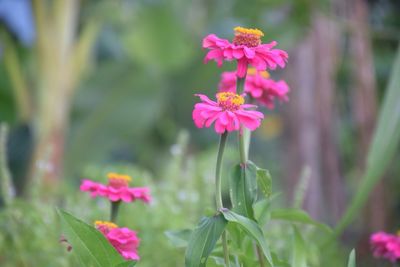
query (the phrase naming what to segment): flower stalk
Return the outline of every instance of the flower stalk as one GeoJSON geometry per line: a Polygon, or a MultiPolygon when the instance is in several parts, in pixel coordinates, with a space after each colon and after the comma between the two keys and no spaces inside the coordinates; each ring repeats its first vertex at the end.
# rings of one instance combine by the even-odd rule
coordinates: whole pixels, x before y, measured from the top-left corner
{"type": "Polygon", "coordinates": [[[216,206],[218,211],[223,208],[222,196],[221,181],[221,171],[223,155],[227,138],[228,134],[226,130],[220,137],[218,153],[217,157],[216,170],[215,176],[216,188],[216,206]]]}
{"type": "MultiPolygon", "coordinates": [[[[226,130],[220,137],[218,153],[217,157],[216,170],[215,176],[216,190],[215,194],[216,196],[216,206],[218,211],[220,211],[223,207],[221,181],[221,171],[223,155],[225,147],[228,134],[226,130]]],[[[230,266],[229,256],[229,252],[227,242],[226,233],[225,230],[222,234],[222,241],[224,256],[225,265],[228,267],[230,266]]]]}
{"type": "MultiPolygon", "coordinates": [[[[247,133],[244,131],[246,131],[245,127],[241,127],[240,131],[239,132],[239,144],[240,160],[241,164],[246,164],[247,160],[248,148],[246,148],[246,143],[245,136],[249,135],[251,133],[247,133]]],[[[246,76],[245,76],[241,78],[237,76],[237,80],[236,84],[237,86],[236,90],[238,94],[243,94],[244,92],[244,86],[246,78],[246,76]]],[[[247,73],[247,68],[246,71],[247,73]]]]}
{"type": "Polygon", "coordinates": [[[118,214],[121,201],[117,201],[115,202],[111,201],[111,206],[110,217],[110,221],[115,222],[116,222],[116,221],[118,214]]]}
{"type": "MultiPolygon", "coordinates": [[[[249,146],[250,144],[251,132],[246,129],[247,128],[241,127],[241,131],[239,131],[239,141],[240,161],[243,166],[247,163],[248,159],[249,146]]],[[[246,76],[242,77],[244,78],[237,77],[237,89],[236,89],[239,94],[241,94],[245,92],[244,87],[246,76]]],[[[259,245],[256,244],[256,252],[260,267],[265,267],[265,261],[259,245]]],[[[246,72],[247,74],[247,70],[246,68],[246,72]]]]}

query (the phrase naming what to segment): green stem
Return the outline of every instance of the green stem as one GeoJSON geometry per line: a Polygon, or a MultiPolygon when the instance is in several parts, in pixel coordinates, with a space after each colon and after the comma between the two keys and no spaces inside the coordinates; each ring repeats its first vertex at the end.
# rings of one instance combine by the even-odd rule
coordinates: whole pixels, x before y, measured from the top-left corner
{"type": "Polygon", "coordinates": [[[228,133],[226,130],[221,136],[220,138],[218,154],[217,158],[216,169],[215,177],[216,187],[216,193],[215,191],[216,197],[216,203],[217,209],[218,211],[223,208],[222,196],[221,181],[221,168],[223,155],[228,133]]]}
{"type": "Polygon", "coordinates": [[[225,230],[222,234],[222,242],[224,255],[224,259],[225,265],[226,267],[230,267],[229,253],[227,241],[226,232],[225,230]]]}
{"type": "Polygon", "coordinates": [[[260,267],[265,267],[265,260],[263,254],[263,253],[259,245],[257,243],[256,248],[257,258],[258,258],[260,265],[260,267]]]}
{"type": "MultiPolygon", "coordinates": [[[[248,155],[250,143],[251,133],[247,128],[241,127],[239,134],[239,142],[240,160],[241,164],[245,165],[247,163],[248,159],[248,155]]],[[[237,86],[236,90],[238,94],[240,94],[244,93],[244,87],[246,76],[242,78],[237,77],[237,86]]],[[[265,267],[265,262],[262,251],[261,250],[258,244],[256,244],[256,252],[260,267],[265,267]]],[[[250,103],[254,100],[250,99],[250,103]]]]}
{"type": "MultiPolygon", "coordinates": [[[[228,134],[227,130],[221,135],[220,139],[218,153],[217,157],[216,170],[215,176],[216,190],[215,194],[216,198],[216,206],[218,211],[220,211],[223,207],[222,197],[221,180],[221,171],[223,155],[227,138],[228,134]]],[[[225,264],[228,267],[230,266],[229,255],[228,247],[227,242],[226,233],[225,230],[222,234],[222,241],[223,249],[225,264]]]]}
{"type": "Polygon", "coordinates": [[[0,126],[0,208],[1,208],[11,203],[13,196],[11,193],[13,188],[12,186],[11,175],[8,167],[7,160],[7,149],[6,145],[8,132],[8,128],[5,123],[1,123],[0,126]]]}
{"type": "MultiPolygon", "coordinates": [[[[247,160],[247,155],[246,151],[247,151],[245,144],[246,143],[244,138],[245,130],[241,125],[241,128],[239,134],[239,145],[240,157],[240,161],[242,164],[246,164],[247,160]]],[[[240,94],[244,93],[244,86],[246,78],[246,76],[242,78],[237,77],[236,88],[237,93],[240,94]]]]}
{"type": "Polygon", "coordinates": [[[118,215],[119,207],[121,202],[119,201],[115,201],[117,202],[111,202],[111,208],[110,217],[110,221],[115,223],[118,215]]]}
{"type": "Polygon", "coordinates": [[[244,129],[242,127],[242,133],[239,133],[239,144],[240,160],[241,164],[246,164],[247,160],[246,146],[245,143],[244,133],[244,129]]]}

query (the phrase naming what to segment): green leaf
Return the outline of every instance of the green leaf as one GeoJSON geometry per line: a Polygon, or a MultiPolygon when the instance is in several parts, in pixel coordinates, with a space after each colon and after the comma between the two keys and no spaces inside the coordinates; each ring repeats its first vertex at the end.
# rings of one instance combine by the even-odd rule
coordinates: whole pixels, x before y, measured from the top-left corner
{"type": "Polygon", "coordinates": [[[268,170],[259,168],[257,168],[256,175],[258,184],[262,193],[268,198],[271,195],[272,191],[272,179],[270,174],[268,170]]]}
{"type": "Polygon", "coordinates": [[[227,222],[222,215],[223,214],[219,214],[212,217],[203,217],[200,221],[198,225],[193,231],[190,237],[185,257],[185,267],[197,267],[206,266],[207,259],[213,250],[216,243],[222,234],[226,226],[227,222]]]}
{"type": "Polygon", "coordinates": [[[326,225],[322,223],[320,223],[312,219],[309,215],[309,214],[302,210],[296,209],[276,209],[271,212],[271,219],[280,220],[284,220],[295,223],[300,223],[309,224],[313,225],[330,234],[332,233],[332,232],[331,228],[326,225]]]}
{"type": "MultiPolygon", "coordinates": [[[[214,260],[215,264],[219,266],[226,266],[225,261],[223,257],[214,256],[210,256],[211,259],[214,260]]],[[[241,267],[235,262],[230,261],[230,266],[233,267],[241,267]]]]}
{"type": "Polygon", "coordinates": [[[262,229],[258,226],[256,222],[248,218],[227,209],[226,209],[221,210],[221,211],[226,220],[227,220],[232,223],[238,224],[241,228],[259,244],[268,262],[271,266],[273,266],[272,259],[269,248],[263,233],[262,229]]]}
{"type": "Polygon", "coordinates": [[[376,184],[383,176],[385,170],[395,154],[397,150],[400,139],[400,86],[400,45],[399,45],[396,58],[392,70],[379,116],[377,126],[375,130],[372,142],[368,153],[366,170],[356,193],[350,203],[345,213],[337,225],[335,231],[335,236],[339,235],[353,220],[356,216],[367,200],[372,190],[376,184]]]}
{"type": "Polygon", "coordinates": [[[281,267],[291,267],[291,265],[287,262],[284,260],[280,259],[276,253],[271,252],[274,265],[278,267],[278,266],[281,267]]]}
{"type": "Polygon", "coordinates": [[[169,230],[171,231],[166,231],[165,234],[167,237],[169,241],[173,246],[178,248],[187,247],[188,243],[188,241],[192,232],[193,231],[189,229],[185,229],[183,230],[179,230],[175,231],[169,230]]]}
{"type": "Polygon", "coordinates": [[[353,248],[349,256],[348,265],[346,266],[351,267],[356,267],[356,262],[355,251],[353,248]]]}
{"type": "Polygon", "coordinates": [[[113,267],[131,267],[136,266],[136,263],[138,262],[132,261],[126,261],[128,262],[124,262],[116,265],[113,267]]]}
{"type": "Polygon", "coordinates": [[[123,264],[128,264],[107,240],[98,230],[64,211],[57,209],[58,215],[62,218],[63,230],[66,235],[68,241],[72,246],[73,252],[77,253],[81,261],[87,266],[103,267],[118,266],[120,267],[125,266],[134,266],[132,265],[120,265],[123,264]]]}
{"type": "Polygon", "coordinates": [[[254,219],[254,213],[252,205],[256,202],[257,196],[257,188],[256,167],[253,163],[249,162],[244,167],[240,164],[235,165],[231,173],[229,182],[231,201],[233,209],[235,212],[244,216],[254,219]]]}
{"type": "Polygon", "coordinates": [[[297,227],[293,224],[293,234],[294,232],[293,239],[292,260],[292,266],[301,267],[307,267],[306,255],[306,251],[304,250],[308,247],[307,246],[297,227]]]}

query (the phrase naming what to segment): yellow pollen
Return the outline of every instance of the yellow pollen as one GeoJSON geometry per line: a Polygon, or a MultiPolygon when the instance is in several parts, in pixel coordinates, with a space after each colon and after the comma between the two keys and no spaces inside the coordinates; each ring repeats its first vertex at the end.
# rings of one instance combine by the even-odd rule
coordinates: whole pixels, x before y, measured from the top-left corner
{"type": "Polygon", "coordinates": [[[113,179],[127,181],[125,182],[129,182],[133,179],[128,175],[124,175],[116,173],[108,173],[107,175],[108,179],[113,179]]]}
{"type": "MultiPolygon", "coordinates": [[[[258,72],[257,71],[255,68],[248,68],[247,73],[247,75],[253,76],[254,75],[258,72]]],[[[259,74],[263,77],[267,79],[271,76],[270,75],[267,71],[260,71],[259,74]]]]}
{"type": "Polygon", "coordinates": [[[102,221],[99,220],[95,221],[95,226],[106,226],[108,228],[117,228],[118,226],[114,223],[106,221],[102,221]]]}
{"type": "Polygon", "coordinates": [[[242,96],[235,94],[231,92],[221,92],[217,94],[217,99],[219,103],[223,103],[228,101],[232,104],[236,106],[240,106],[240,105],[244,104],[244,99],[242,96]]]}
{"type": "Polygon", "coordinates": [[[260,72],[260,75],[265,78],[268,79],[270,76],[269,72],[265,71],[261,71],[263,72],[260,72]]]}
{"type": "Polygon", "coordinates": [[[260,37],[264,36],[264,34],[261,30],[257,29],[248,28],[240,27],[239,26],[234,28],[234,32],[237,34],[244,34],[260,36],[260,37]]]}
{"type": "Polygon", "coordinates": [[[400,236],[400,230],[399,230],[396,232],[397,236],[400,236]]]}

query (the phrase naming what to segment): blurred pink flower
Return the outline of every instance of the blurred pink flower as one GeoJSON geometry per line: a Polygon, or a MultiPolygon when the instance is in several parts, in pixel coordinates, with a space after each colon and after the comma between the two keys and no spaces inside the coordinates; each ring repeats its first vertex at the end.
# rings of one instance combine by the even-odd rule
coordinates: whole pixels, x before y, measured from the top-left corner
{"type": "MultiPolygon", "coordinates": [[[[265,71],[258,71],[253,68],[249,68],[247,72],[245,84],[244,88],[245,92],[255,99],[261,104],[271,109],[274,108],[274,99],[276,98],[282,101],[288,101],[289,99],[287,95],[290,90],[286,82],[282,80],[278,81],[275,81],[269,78],[269,73],[265,71]]],[[[236,92],[236,72],[222,72],[221,79],[219,85],[219,90],[221,91],[236,92]]]]}
{"type": "Polygon", "coordinates": [[[197,94],[203,102],[195,104],[192,116],[195,124],[198,128],[209,127],[215,122],[215,130],[218,134],[222,134],[226,131],[229,132],[239,130],[241,124],[252,131],[259,127],[261,121],[264,117],[263,113],[253,110],[245,110],[248,108],[256,108],[256,105],[244,104],[244,99],[242,96],[229,92],[221,92],[216,95],[217,99],[217,102],[211,100],[206,96],[201,94],[197,94]]]}
{"type": "Polygon", "coordinates": [[[137,236],[135,231],[133,231],[126,227],[120,228],[115,224],[111,222],[101,221],[96,221],[95,224],[96,228],[102,233],[116,250],[127,260],[139,260],[140,258],[137,251],[138,247],[140,243],[140,239],[137,236]]]}
{"type": "Polygon", "coordinates": [[[370,238],[370,242],[374,257],[379,258],[384,258],[390,260],[391,262],[395,262],[400,260],[400,237],[396,235],[390,234],[383,232],[378,232],[373,234],[372,234],[370,238]]]}
{"type": "Polygon", "coordinates": [[[130,180],[131,182],[131,177],[127,175],[122,175],[114,173],[109,173],[108,176],[109,181],[107,185],[104,185],[87,179],[83,180],[80,186],[80,190],[90,192],[90,195],[93,197],[99,196],[108,198],[112,202],[122,201],[127,202],[131,202],[139,199],[147,203],[151,201],[150,190],[148,187],[128,187],[130,180]]]}
{"type": "Polygon", "coordinates": [[[237,60],[237,74],[239,78],[243,78],[246,74],[247,65],[251,65],[261,72],[267,69],[275,69],[277,66],[284,67],[288,58],[288,54],[284,51],[279,49],[273,49],[277,44],[276,40],[266,44],[261,44],[261,37],[265,35],[259,29],[248,29],[241,27],[234,28],[235,36],[232,43],[225,39],[221,39],[214,34],[210,34],[203,39],[202,47],[210,50],[204,58],[204,62],[206,63],[210,60],[216,61],[218,66],[222,66],[224,60],[230,61],[237,60]]]}

